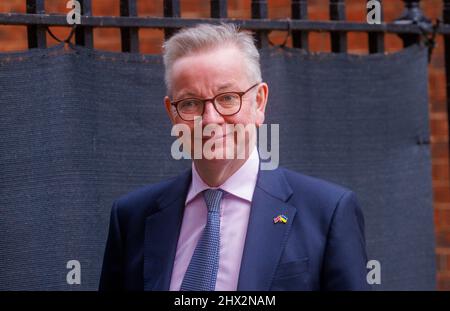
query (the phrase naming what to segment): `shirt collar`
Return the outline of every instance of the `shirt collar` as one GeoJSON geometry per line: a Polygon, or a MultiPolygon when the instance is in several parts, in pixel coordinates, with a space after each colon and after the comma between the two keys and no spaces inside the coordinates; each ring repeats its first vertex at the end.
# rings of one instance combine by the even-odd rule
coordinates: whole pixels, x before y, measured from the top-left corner
{"type": "Polygon", "coordinates": [[[207,189],[215,189],[219,188],[235,196],[245,200],[251,202],[254,190],[256,184],[259,167],[259,156],[256,145],[249,157],[240,168],[221,185],[217,187],[211,187],[206,184],[199,175],[193,161],[192,164],[192,181],[187,195],[185,204],[187,204],[191,201],[201,192],[207,189]]]}

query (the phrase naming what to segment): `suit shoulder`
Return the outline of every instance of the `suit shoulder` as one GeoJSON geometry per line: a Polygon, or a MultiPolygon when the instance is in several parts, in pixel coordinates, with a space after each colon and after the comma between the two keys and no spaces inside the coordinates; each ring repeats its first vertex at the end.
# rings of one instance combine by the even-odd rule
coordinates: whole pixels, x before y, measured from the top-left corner
{"type": "Polygon", "coordinates": [[[188,170],[179,175],[163,181],[152,184],[149,184],[136,189],[122,196],[115,200],[115,204],[121,213],[137,212],[138,210],[151,208],[159,199],[165,196],[165,192],[169,189],[173,189],[174,185],[180,182],[188,177],[190,170],[188,170]]]}
{"type": "Polygon", "coordinates": [[[310,198],[321,202],[328,201],[336,203],[340,199],[346,194],[353,194],[352,190],[345,187],[336,183],[315,177],[291,170],[284,168],[279,168],[284,174],[289,184],[292,188],[294,193],[304,196],[310,197],[310,198]]]}
{"type": "MultiPolygon", "coordinates": [[[[339,210],[341,215],[355,214],[360,214],[358,201],[353,191],[343,186],[330,181],[325,180],[283,168],[281,168],[288,183],[292,190],[292,195],[290,199],[290,204],[299,208],[304,216],[309,216],[310,221],[316,220],[319,227],[325,224],[331,224],[333,218],[339,210]]],[[[324,232],[328,232],[328,225],[324,227],[324,232]]]]}

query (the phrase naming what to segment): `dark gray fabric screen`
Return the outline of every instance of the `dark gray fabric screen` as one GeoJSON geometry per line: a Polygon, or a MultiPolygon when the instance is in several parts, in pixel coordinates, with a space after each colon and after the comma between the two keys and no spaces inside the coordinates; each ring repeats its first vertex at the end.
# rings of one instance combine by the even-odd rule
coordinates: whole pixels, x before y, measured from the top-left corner
{"type": "MultiPolygon", "coordinates": [[[[182,169],[189,166],[189,162],[172,160],[170,154],[170,125],[163,106],[164,89],[161,57],[98,52],[81,48],[65,50],[62,45],[43,51],[0,54],[0,290],[92,290],[97,288],[112,201],[119,196],[135,188],[175,175],[182,169]],[[78,260],[81,264],[81,285],[69,285],[66,281],[68,260],[78,260]]],[[[280,164],[307,174],[327,179],[349,187],[356,192],[365,213],[369,258],[381,261],[381,284],[373,288],[381,290],[435,289],[434,244],[427,98],[427,51],[419,47],[412,47],[392,55],[355,56],[328,54],[303,54],[299,51],[270,49],[262,51],[263,76],[270,86],[267,123],[280,123],[280,164]]]]}

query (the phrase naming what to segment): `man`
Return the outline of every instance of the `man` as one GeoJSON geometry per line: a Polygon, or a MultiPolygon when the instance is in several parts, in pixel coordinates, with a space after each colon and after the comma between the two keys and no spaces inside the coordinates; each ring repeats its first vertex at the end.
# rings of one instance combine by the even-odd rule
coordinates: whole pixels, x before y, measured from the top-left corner
{"type": "Polygon", "coordinates": [[[363,215],[352,192],[337,185],[280,168],[273,170],[262,170],[252,131],[242,139],[237,139],[236,133],[230,131],[227,125],[260,126],[264,121],[269,86],[262,81],[258,53],[250,34],[238,31],[232,24],[212,25],[203,24],[179,32],[164,44],[164,59],[168,96],[164,99],[169,118],[174,125],[183,125],[192,129],[200,117],[202,128],[215,125],[214,135],[191,136],[191,156],[196,143],[214,142],[214,156],[193,157],[192,168],[173,179],[140,189],[117,200],[113,205],[109,232],[99,290],[363,290],[369,289],[366,279],[366,258],[363,215]],[[218,157],[220,153],[229,148],[233,149],[232,157],[218,157]],[[236,145],[244,146],[245,152],[238,155],[236,145]]]}

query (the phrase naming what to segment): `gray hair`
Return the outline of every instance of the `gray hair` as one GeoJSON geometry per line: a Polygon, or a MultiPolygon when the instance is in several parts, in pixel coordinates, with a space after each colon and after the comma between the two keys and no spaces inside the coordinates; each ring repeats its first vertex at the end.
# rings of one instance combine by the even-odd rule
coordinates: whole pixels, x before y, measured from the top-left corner
{"type": "Polygon", "coordinates": [[[221,23],[220,25],[204,24],[195,25],[195,27],[182,29],[163,44],[163,58],[165,69],[165,84],[170,95],[172,88],[170,77],[172,67],[176,60],[193,53],[221,47],[229,44],[233,45],[241,51],[246,59],[247,69],[247,75],[250,80],[255,80],[255,82],[261,82],[260,56],[255,44],[254,39],[251,33],[246,31],[240,31],[237,25],[229,23],[221,23]]]}

